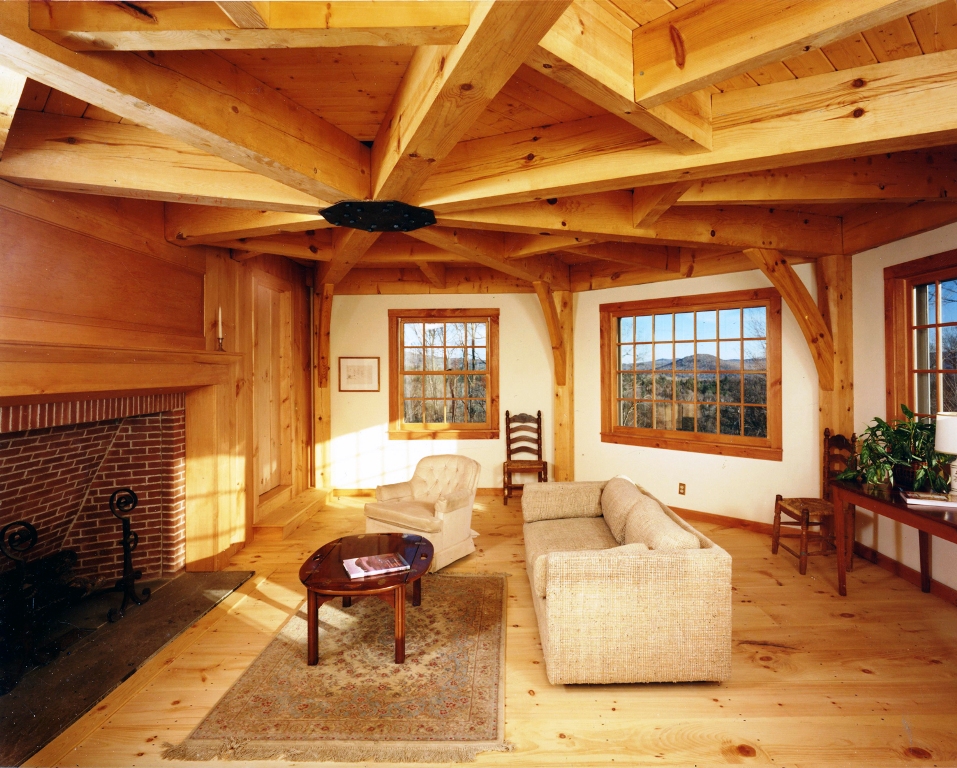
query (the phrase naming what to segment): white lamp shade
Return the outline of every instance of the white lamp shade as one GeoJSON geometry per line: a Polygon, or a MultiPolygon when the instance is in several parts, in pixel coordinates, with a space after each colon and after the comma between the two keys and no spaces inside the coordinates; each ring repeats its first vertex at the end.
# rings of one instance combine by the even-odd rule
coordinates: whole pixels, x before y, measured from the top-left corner
{"type": "Polygon", "coordinates": [[[940,412],[936,416],[935,449],[940,452],[944,453],[957,454],[957,412],[940,412]]]}

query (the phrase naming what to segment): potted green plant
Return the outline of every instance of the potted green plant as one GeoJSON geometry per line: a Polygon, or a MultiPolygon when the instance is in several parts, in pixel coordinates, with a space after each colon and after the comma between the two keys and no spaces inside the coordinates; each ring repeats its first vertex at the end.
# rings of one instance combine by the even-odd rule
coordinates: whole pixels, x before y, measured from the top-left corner
{"type": "Polygon", "coordinates": [[[954,456],[935,451],[934,445],[936,425],[934,421],[918,419],[908,407],[902,404],[901,408],[906,418],[889,423],[879,417],[864,431],[859,440],[856,461],[837,477],[842,480],[851,480],[875,486],[888,486],[892,483],[905,490],[931,490],[944,493],[948,488],[949,481],[946,471],[954,456]]]}

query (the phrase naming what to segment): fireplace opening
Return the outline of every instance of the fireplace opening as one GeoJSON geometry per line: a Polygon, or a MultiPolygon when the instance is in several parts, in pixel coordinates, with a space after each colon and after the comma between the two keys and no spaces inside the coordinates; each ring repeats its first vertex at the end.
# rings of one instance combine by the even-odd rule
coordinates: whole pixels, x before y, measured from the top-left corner
{"type": "Polygon", "coordinates": [[[146,601],[150,592],[140,581],[164,582],[183,570],[185,554],[185,395],[173,394],[25,406],[0,406],[0,530],[4,531],[0,580],[0,693],[11,691],[24,672],[51,659],[106,621],[117,621],[129,607],[146,601]],[[76,606],[93,595],[99,598],[84,609],[76,606]],[[101,618],[89,615],[90,609],[105,613],[101,618]]]}

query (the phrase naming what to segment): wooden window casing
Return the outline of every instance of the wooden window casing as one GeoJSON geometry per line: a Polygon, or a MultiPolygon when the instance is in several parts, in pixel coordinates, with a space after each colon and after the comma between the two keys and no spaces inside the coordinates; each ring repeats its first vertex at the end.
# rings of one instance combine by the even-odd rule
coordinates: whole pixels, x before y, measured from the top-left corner
{"type": "MultiPolygon", "coordinates": [[[[478,308],[468,309],[389,310],[389,402],[389,439],[499,439],[499,309],[478,308]],[[424,323],[459,324],[486,323],[485,354],[485,369],[471,368],[466,360],[463,368],[449,367],[453,357],[448,350],[462,350],[468,359],[471,346],[469,338],[463,344],[441,344],[445,361],[443,369],[405,368],[405,324],[424,323]],[[446,415],[453,418],[458,416],[459,403],[464,403],[466,422],[432,422],[410,423],[405,421],[405,401],[422,400],[423,419],[426,411],[425,400],[442,400],[446,415]],[[406,396],[405,377],[426,376],[445,376],[441,398],[426,397],[424,377],[422,381],[423,393],[406,396]],[[476,411],[470,409],[469,403],[483,398],[472,397],[470,376],[484,377],[485,420],[481,422],[468,421],[476,411]],[[461,392],[448,390],[454,383],[448,377],[465,377],[465,390],[461,392]]],[[[422,349],[439,349],[423,343],[422,349]]]]}
{"type": "MultiPolygon", "coordinates": [[[[886,416],[888,420],[905,418],[899,406],[904,403],[919,415],[930,416],[941,410],[957,410],[957,399],[953,395],[942,402],[945,385],[957,383],[957,364],[944,347],[957,341],[957,318],[945,309],[939,289],[941,283],[957,279],[957,249],[888,267],[884,271],[885,309],[886,416]],[[938,288],[932,317],[918,317],[915,295],[917,286],[933,284],[938,288]],[[918,408],[918,380],[936,382],[934,402],[930,408],[918,408]],[[919,345],[918,336],[922,331],[931,335],[936,341],[932,352],[933,360],[915,361],[919,345]]],[[[947,301],[948,305],[957,310],[957,301],[947,301]]]]}
{"type": "MultiPolygon", "coordinates": [[[[779,461],[782,456],[781,374],[781,298],[774,288],[600,305],[601,393],[601,440],[605,442],[779,461]],[[707,368],[699,368],[701,352],[697,344],[720,343],[717,332],[714,338],[699,338],[697,314],[694,321],[693,338],[676,341],[672,336],[672,360],[677,359],[677,344],[693,344],[695,349],[692,369],[679,369],[673,364],[670,370],[674,381],[670,403],[674,414],[671,423],[675,425],[679,407],[692,406],[694,415],[693,430],[697,430],[702,406],[714,405],[718,415],[722,405],[747,407],[745,389],[746,375],[765,375],[766,437],[744,436],[744,416],[738,435],[722,434],[718,425],[715,433],[629,426],[621,426],[620,403],[635,400],[635,425],[638,421],[637,408],[639,404],[654,409],[670,401],[666,398],[638,396],[637,360],[632,369],[621,368],[619,347],[632,343],[618,338],[621,318],[667,316],[685,315],[692,313],[751,308],[765,306],[766,369],[758,370],[745,367],[743,345],[738,367],[722,370],[721,360],[717,360],[707,368]],[[740,398],[721,401],[722,373],[729,375],[724,381],[734,382],[733,375],[740,374],[740,398]],[[691,401],[679,399],[676,376],[693,375],[694,391],[691,401]],[[715,393],[710,400],[699,397],[699,378],[714,373],[715,393]],[[633,396],[621,395],[619,373],[636,372],[633,396]]],[[[739,341],[743,344],[750,339],[742,324],[739,337],[727,341],[739,341]]],[[[656,369],[640,369],[648,374],[657,375],[656,369]]],[[[658,360],[653,350],[651,359],[658,360]]]]}

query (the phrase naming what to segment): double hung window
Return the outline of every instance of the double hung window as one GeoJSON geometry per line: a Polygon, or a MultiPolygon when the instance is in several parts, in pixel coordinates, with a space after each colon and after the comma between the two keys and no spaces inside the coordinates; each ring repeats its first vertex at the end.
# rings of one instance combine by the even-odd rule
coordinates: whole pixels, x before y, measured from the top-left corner
{"type": "Polygon", "coordinates": [[[415,437],[475,438],[498,438],[498,309],[437,309],[433,310],[390,310],[390,437],[401,439],[415,437]]]}

